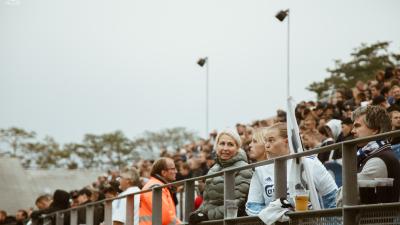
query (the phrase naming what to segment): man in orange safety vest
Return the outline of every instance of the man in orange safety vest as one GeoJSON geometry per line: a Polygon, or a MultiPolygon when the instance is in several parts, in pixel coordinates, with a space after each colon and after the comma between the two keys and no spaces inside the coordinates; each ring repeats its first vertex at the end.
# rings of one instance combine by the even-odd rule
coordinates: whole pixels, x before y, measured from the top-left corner
{"type": "MultiPolygon", "coordinates": [[[[177,172],[174,162],[171,158],[159,158],[153,165],[151,172],[151,176],[150,180],[146,183],[142,190],[150,189],[154,187],[164,185],[171,182],[175,181],[177,172]]],[[[175,203],[170,189],[166,187],[162,189],[162,225],[174,225],[182,223],[176,216],[176,212],[175,203]]],[[[147,192],[140,195],[139,225],[152,225],[152,192],[147,192]]]]}

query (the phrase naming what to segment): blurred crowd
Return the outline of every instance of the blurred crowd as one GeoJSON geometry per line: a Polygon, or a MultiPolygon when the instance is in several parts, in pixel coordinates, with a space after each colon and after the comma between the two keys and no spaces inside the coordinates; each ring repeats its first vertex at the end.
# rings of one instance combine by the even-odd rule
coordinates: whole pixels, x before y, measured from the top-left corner
{"type": "MultiPolygon", "coordinates": [[[[386,68],[386,70],[377,72],[376,76],[365,82],[359,80],[353,88],[339,87],[332,91],[324,101],[302,101],[296,106],[295,114],[300,130],[304,149],[312,149],[352,139],[353,122],[351,118],[353,111],[360,106],[375,105],[381,107],[389,112],[391,119],[392,130],[400,129],[400,68],[386,68]]],[[[107,198],[117,197],[122,191],[120,187],[121,171],[110,171],[99,176],[97,180],[80,190],[65,191],[59,190],[52,195],[46,194],[40,196],[36,199],[34,208],[21,209],[16,212],[6,212],[0,209],[0,225],[9,224],[25,224],[31,219],[37,218],[37,211],[46,209],[50,212],[86,204],[107,198]]],[[[172,159],[177,170],[176,181],[206,175],[215,162],[216,158],[215,145],[217,131],[213,130],[207,139],[202,139],[198,142],[185,145],[173,152],[162,150],[159,156],[172,159]]],[[[278,109],[276,115],[270,118],[254,121],[248,124],[236,123],[236,130],[240,137],[243,149],[246,153],[250,163],[259,161],[260,156],[256,151],[256,144],[265,141],[254,135],[264,128],[280,122],[286,122],[286,112],[278,109]]],[[[141,160],[131,165],[138,171],[140,178],[139,188],[141,188],[149,181],[154,161],[150,160],[141,160]]],[[[318,159],[323,163],[334,161],[340,161],[342,153],[338,151],[328,152],[317,155],[318,159]]],[[[391,142],[393,151],[400,157],[400,138],[393,138],[391,142]]],[[[94,210],[100,217],[96,225],[103,221],[104,208],[100,208],[94,210]]],[[[200,182],[197,187],[200,197],[204,189],[205,183],[200,182]]],[[[201,197],[194,202],[197,208],[202,201],[201,197]]],[[[173,192],[179,192],[182,188],[178,188],[173,192]]],[[[79,225],[85,221],[79,221],[79,225]]],[[[267,159],[265,156],[260,158],[267,159]]]]}

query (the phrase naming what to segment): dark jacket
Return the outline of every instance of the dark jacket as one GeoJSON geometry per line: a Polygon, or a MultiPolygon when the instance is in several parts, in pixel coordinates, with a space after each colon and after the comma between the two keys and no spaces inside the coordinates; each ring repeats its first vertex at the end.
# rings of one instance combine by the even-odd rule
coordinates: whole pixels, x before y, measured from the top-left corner
{"type": "MultiPolygon", "coordinates": [[[[57,211],[68,209],[70,206],[69,200],[70,196],[69,193],[63,190],[56,190],[54,193],[53,197],[53,201],[50,205],[49,208],[32,212],[31,216],[32,222],[32,224],[36,224],[41,225],[45,222],[41,216],[53,213],[57,211]]],[[[64,225],[69,225],[70,223],[70,213],[65,213],[64,216],[64,225]]],[[[56,217],[52,215],[51,220],[51,224],[54,225],[56,224],[56,217]]]]}
{"type": "MultiPolygon", "coordinates": [[[[104,221],[104,208],[102,204],[100,204],[94,206],[93,219],[93,223],[94,225],[98,225],[102,222],[104,221]]],[[[78,209],[78,224],[86,224],[86,208],[87,207],[78,209]]],[[[90,200],[86,202],[81,204],[80,207],[81,205],[85,205],[92,202],[90,200]]]]}
{"type": "Polygon", "coordinates": [[[382,150],[375,153],[367,157],[358,160],[358,172],[361,172],[363,168],[367,162],[369,160],[376,157],[379,158],[384,161],[385,164],[387,169],[388,174],[388,178],[392,178],[394,179],[393,184],[393,193],[387,193],[391,195],[390,199],[392,200],[388,201],[389,202],[397,202],[399,201],[400,189],[400,163],[396,156],[391,149],[391,145],[389,144],[385,144],[387,145],[381,146],[382,150]]]}

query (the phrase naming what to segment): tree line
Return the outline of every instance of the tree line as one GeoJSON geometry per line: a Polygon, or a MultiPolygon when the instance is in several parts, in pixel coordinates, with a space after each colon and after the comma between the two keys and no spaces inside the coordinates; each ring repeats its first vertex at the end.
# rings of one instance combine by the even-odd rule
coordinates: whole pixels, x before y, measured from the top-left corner
{"type": "Polygon", "coordinates": [[[327,72],[331,75],[320,82],[312,82],[306,89],[317,94],[318,99],[324,98],[329,90],[340,88],[352,88],[355,86],[356,82],[360,80],[365,82],[374,78],[377,73],[389,67],[395,68],[400,66],[400,53],[390,52],[389,49],[390,42],[384,41],[386,42],[378,42],[371,44],[361,44],[361,46],[354,49],[350,55],[350,59],[346,61],[339,60],[334,60],[335,64],[334,68],[327,68],[327,72]]]}
{"type": "Polygon", "coordinates": [[[6,156],[21,158],[22,165],[26,168],[39,168],[43,169],[60,168],[76,169],[79,168],[97,168],[101,169],[120,168],[132,164],[133,161],[137,161],[143,158],[148,159],[156,158],[161,150],[175,151],[184,145],[199,140],[198,136],[195,132],[189,131],[185,128],[181,127],[166,129],[156,132],[146,131],[137,137],[130,139],[120,130],[99,135],[95,134],[85,134],[81,143],[69,143],[61,145],[53,138],[47,135],[43,140],[38,140],[36,132],[32,131],[28,131],[17,127],[11,127],[4,129],[0,129],[0,154],[6,156]]]}

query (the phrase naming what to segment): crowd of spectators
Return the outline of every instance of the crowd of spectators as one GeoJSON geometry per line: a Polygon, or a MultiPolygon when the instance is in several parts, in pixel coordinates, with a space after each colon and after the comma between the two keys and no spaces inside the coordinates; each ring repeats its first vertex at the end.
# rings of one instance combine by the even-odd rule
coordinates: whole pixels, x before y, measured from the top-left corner
{"type": "MultiPolygon", "coordinates": [[[[375,77],[365,82],[359,80],[353,88],[337,87],[325,101],[303,101],[298,104],[295,110],[295,115],[299,125],[303,145],[306,150],[352,139],[352,132],[353,127],[352,112],[361,106],[374,105],[381,107],[389,113],[391,120],[392,130],[400,129],[400,69],[388,68],[384,71],[378,72],[375,77]]],[[[37,210],[46,210],[47,213],[62,209],[83,205],[106,198],[116,197],[122,192],[120,184],[121,175],[120,171],[108,171],[91,184],[83,189],[70,191],[57,190],[53,195],[46,194],[38,197],[35,203],[36,209],[31,208],[18,210],[13,216],[4,211],[0,210],[0,225],[9,224],[25,224],[30,219],[39,219],[37,210]]],[[[212,131],[207,139],[203,139],[195,143],[191,143],[183,146],[172,153],[165,150],[160,152],[160,157],[170,158],[174,161],[177,171],[176,180],[182,180],[207,174],[209,170],[215,162],[216,156],[214,144],[217,136],[217,131],[212,131]]],[[[268,127],[280,122],[286,122],[286,112],[282,110],[277,110],[277,114],[271,118],[255,121],[249,124],[236,123],[236,129],[242,144],[242,148],[249,158],[249,163],[267,159],[266,155],[261,152],[259,155],[255,156],[256,145],[263,142],[259,135],[252,135],[268,127]]],[[[153,160],[142,160],[132,165],[141,176],[137,187],[141,188],[150,180],[153,160]]],[[[341,161],[341,152],[337,150],[330,152],[322,153],[316,156],[324,164],[334,161],[341,161]]],[[[392,148],[400,159],[400,138],[393,138],[391,142],[392,148]]],[[[95,225],[103,221],[104,209],[98,206],[95,210],[96,218],[95,225]]],[[[204,189],[205,182],[198,182],[199,197],[204,189]]],[[[201,197],[195,201],[196,209],[201,205],[201,197]]],[[[337,185],[341,187],[341,180],[336,180],[337,185]]],[[[77,224],[85,224],[84,219],[77,224]]],[[[174,191],[182,191],[181,187],[174,191]]],[[[78,214],[86,214],[83,210],[78,214]]]]}

